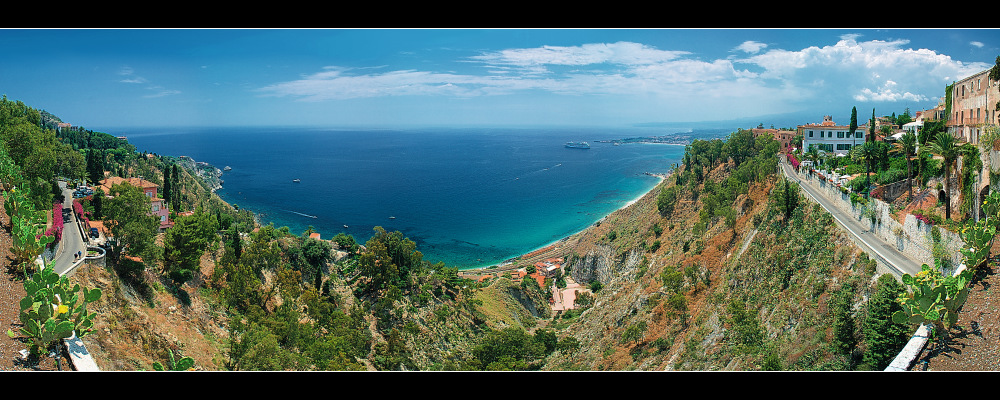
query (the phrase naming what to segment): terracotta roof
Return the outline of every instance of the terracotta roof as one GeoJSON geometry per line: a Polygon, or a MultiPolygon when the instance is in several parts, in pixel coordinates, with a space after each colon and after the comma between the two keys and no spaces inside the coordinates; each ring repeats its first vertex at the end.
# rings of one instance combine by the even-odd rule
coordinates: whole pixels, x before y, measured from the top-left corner
{"type": "Polygon", "coordinates": [[[126,183],[143,189],[148,188],[158,188],[158,185],[140,178],[123,178],[115,176],[111,176],[99,182],[99,187],[107,189],[104,191],[110,193],[112,185],[126,183]]]}

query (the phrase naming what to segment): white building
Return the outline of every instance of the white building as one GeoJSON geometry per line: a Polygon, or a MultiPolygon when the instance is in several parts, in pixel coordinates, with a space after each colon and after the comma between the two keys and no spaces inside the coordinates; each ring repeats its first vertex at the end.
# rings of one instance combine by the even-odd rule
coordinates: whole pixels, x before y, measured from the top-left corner
{"type": "Polygon", "coordinates": [[[923,121],[915,121],[903,125],[903,130],[909,132],[911,132],[915,134],[918,134],[919,130],[921,129],[923,125],[923,121]]]}
{"type": "Polygon", "coordinates": [[[867,131],[867,124],[856,128],[854,135],[851,135],[849,126],[840,126],[835,124],[832,120],[830,116],[825,116],[823,122],[819,124],[813,124],[799,125],[796,130],[803,136],[803,151],[808,151],[810,146],[814,146],[822,152],[829,152],[839,154],[846,154],[855,146],[862,145],[865,141],[865,135],[867,131]]]}

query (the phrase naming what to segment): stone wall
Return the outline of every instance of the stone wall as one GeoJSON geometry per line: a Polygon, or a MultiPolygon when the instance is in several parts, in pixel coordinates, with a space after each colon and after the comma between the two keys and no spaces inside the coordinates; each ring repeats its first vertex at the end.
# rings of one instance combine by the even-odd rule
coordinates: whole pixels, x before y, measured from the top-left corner
{"type": "MultiPolygon", "coordinates": [[[[834,184],[807,173],[796,173],[800,181],[813,187],[832,201],[839,209],[858,221],[875,235],[901,252],[909,255],[918,262],[934,266],[933,251],[934,247],[933,232],[936,228],[920,221],[911,214],[907,214],[902,223],[895,220],[891,214],[891,207],[886,203],[877,199],[870,199],[866,205],[852,204],[849,194],[843,193],[839,187],[834,184]],[[875,224],[871,222],[874,215],[875,224]]],[[[943,248],[942,254],[950,254],[953,268],[958,266],[962,261],[960,250],[965,243],[958,235],[944,229],[937,229],[940,234],[940,244],[943,248]]]]}
{"type": "MultiPolygon", "coordinates": [[[[879,197],[890,203],[894,201],[901,196],[907,193],[908,183],[906,179],[886,185],[879,186],[876,190],[882,193],[879,197]]],[[[874,196],[875,191],[873,191],[874,196]]]]}

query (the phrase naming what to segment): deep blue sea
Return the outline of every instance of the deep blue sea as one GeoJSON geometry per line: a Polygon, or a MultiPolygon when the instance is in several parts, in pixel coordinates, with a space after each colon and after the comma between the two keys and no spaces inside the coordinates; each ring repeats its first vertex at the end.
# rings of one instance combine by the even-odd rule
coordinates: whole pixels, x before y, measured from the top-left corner
{"type": "Polygon", "coordinates": [[[660,180],[644,173],[667,173],[683,156],[684,146],[661,144],[612,144],[594,142],[643,135],[641,131],[558,129],[504,129],[496,128],[379,130],[237,127],[229,128],[141,128],[119,132],[141,151],[174,156],[186,156],[221,167],[233,168],[223,174],[224,187],[217,192],[225,201],[256,212],[263,223],[289,227],[297,235],[311,226],[327,240],[342,231],[354,236],[361,244],[371,237],[375,226],[402,233],[415,242],[426,260],[466,268],[495,264],[555,242],[581,230],[652,189],[660,180]],[[563,145],[570,141],[589,141],[591,149],[569,149],[563,145]]]}

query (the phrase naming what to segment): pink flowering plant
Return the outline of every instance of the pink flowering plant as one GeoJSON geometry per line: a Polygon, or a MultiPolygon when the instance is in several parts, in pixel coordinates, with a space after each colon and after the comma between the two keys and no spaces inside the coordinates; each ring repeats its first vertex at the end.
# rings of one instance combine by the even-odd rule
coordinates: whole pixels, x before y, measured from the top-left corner
{"type": "Polygon", "coordinates": [[[62,241],[61,239],[64,227],[64,222],[62,214],[62,205],[56,202],[53,206],[53,223],[52,227],[47,230],[44,234],[46,236],[54,236],[56,242],[62,241]]]}
{"type": "Polygon", "coordinates": [[[788,158],[792,166],[798,169],[800,164],[796,157],[791,153],[788,153],[788,158]]]}

